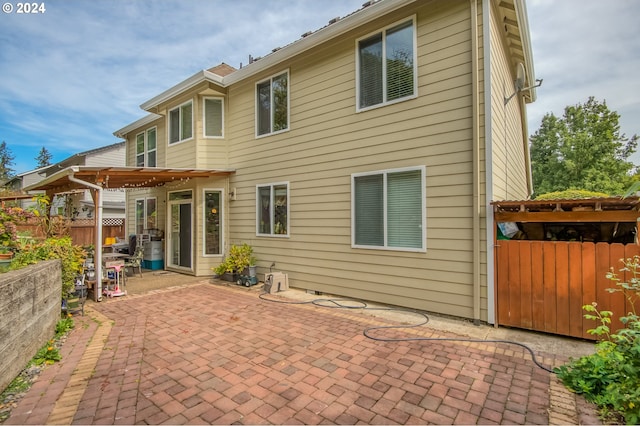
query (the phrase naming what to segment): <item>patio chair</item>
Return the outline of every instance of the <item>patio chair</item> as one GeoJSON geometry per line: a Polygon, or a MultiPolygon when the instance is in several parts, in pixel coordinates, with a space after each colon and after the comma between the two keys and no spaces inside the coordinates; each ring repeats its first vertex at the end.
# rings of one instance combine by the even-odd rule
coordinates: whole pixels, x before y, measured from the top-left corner
{"type": "Polygon", "coordinates": [[[142,276],[142,263],[143,259],[144,251],[143,247],[137,247],[134,254],[125,261],[125,268],[132,268],[133,272],[137,267],[141,278],[142,276]]]}

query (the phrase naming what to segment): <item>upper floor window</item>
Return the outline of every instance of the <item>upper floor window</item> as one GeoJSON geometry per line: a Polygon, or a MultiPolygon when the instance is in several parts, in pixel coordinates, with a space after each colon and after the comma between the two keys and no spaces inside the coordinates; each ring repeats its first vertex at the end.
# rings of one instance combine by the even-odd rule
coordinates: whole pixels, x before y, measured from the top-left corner
{"type": "Polygon", "coordinates": [[[157,129],[154,127],[136,135],[136,166],[141,167],[156,167],[157,139],[156,141],[157,129]]]}
{"type": "Polygon", "coordinates": [[[426,235],[425,194],[425,166],[420,167],[399,169],[356,174],[352,175],[352,246],[359,248],[393,249],[411,251],[424,251],[426,235]]]}
{"type": "Polygon", "coordinates": [[[212,98],[208,97],[203,100],[204,137],[208,137],[219,138],[223,137],[223,124],[224,120],[223,103],[223,98],[212,98]]]}
{"type": "Polygon", "coordinates": [[[358,110],[364,109],[397,101],[415,96],[417,83],[415,25],[415,17],[399,24],[390,27],[357,42],[357,82],[358,110]]]}
{"type": "Polygon", "coordinates": [[[277,75],[257,84],[256,89],[256,132],[258,136],[266,135],[287,130],[289,126],[289,80],[288,71],[281,74],[277,75]]]}
{"type": "Polygon", "coordinates": [[[289,214],[289,205],[288,182],[279,183],[257,186],[257,235],[288,236],[289,214]]]}
{"type": "Polygon", "coordinates": [[[193,137],[193,102],[189,101],[169,111],[169,142],[170,144],[186,140],[193,137]]]}

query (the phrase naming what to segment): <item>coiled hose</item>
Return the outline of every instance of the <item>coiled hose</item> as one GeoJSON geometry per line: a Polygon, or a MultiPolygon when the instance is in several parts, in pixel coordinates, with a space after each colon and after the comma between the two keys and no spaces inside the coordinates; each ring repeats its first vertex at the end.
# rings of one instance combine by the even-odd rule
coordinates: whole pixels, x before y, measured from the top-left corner
{"type": "Polygon", "coordinates": [[[260,299],[270,302],[283,304],[300,305],[311,304],[316,306],[330,308],[390,311],[414,314],[422,317],[422,320],[415,324],[405,325],[377,326],[365,328],[363,331],[363,335],[368,338],[377,341],[388,342],[433,341],[468,342],[473,343],[500,343],[518,346],[529,352],[532,358],[533,363],[538,367],[550,373],[556,372],[539,362],[533,350],[525,344],[516,341],[496,339],[487,340],[468,338],[457,338],[413,337],[395,338],[377,337],[371,334],[377,330],[392,329],[404,329],[421,327],[429,323],[429,316],[424,312],[394,307],[386,308],[369,307],[366,302],[360,300],[333,298],[320,298],[307,301],[289,301],[273,299],[266,297],[267,293],[262,292],[259,296],[260,299]]]}

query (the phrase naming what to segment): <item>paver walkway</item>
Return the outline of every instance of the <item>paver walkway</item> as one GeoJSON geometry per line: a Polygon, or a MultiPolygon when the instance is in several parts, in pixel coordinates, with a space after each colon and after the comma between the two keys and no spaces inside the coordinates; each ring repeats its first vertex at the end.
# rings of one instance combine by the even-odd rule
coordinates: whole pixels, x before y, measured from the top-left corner
{"type": "MultiPolygon", "coordinates": [[[[599,423],[591,406],[580,403],[559,384],[554,376],[534,365],[525,349],[513,345],[460,342],[380,342],[363,337],[362,329],[374,325],[387,325],[393,322],[349,310],[328,309],[311,305],[284,305],[260,300],[258,292],[203,283],[93,304],[85,317],[77,317],[76,327],[62,349],[63,361],[46,369],[6,422],[10,424],[386,424],[536,424],[599,423]]],[[[452,337],[424,327],[403,332],[408,337],[452,337]]],[[[567,360],[553,354],[540,354],[540,361],[552,366],[567,360]]]]}

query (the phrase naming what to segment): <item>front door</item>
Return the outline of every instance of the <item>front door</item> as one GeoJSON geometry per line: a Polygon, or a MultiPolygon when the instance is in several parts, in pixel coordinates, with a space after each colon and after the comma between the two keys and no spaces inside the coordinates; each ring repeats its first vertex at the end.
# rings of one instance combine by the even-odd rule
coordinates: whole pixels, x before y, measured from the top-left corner
{"type": "Polygon", "coordinates": [[[169,193],[169,221],[170,225],[168,257],[168,266],[192,269],[192,211],[193,198],[191,190],[174,192],[169,193]]]}

